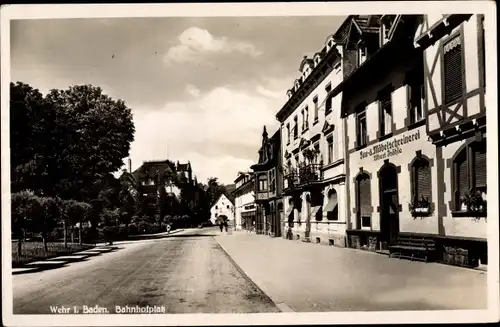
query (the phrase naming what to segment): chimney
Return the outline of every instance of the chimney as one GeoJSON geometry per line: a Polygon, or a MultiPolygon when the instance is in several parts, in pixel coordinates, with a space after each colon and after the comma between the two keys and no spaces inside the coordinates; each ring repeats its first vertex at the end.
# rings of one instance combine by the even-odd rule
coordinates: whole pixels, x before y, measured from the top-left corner
{"type": "Polygon", "coordinates": [[[128,159],[129,173],[132,173],[131,164],[131,159],[130,158],[128,159]]]}

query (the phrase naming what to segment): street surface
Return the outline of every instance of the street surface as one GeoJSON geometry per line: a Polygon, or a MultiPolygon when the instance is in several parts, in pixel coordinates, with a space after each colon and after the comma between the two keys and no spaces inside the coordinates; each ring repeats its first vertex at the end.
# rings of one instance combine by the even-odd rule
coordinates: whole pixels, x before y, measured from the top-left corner
{"type": "Polygon", "coordinates": [[[82,306],[106,308],[111,313],[115,313],[115,306],[165,306],[166,313],[243,313],[278,312],[279,310],[268,297],[257,288],[254,283],[243,275],[212,237],[221,233],[215,228],[185,230],[166,238],[117,243],[118,250],[89,258],[85,261],[72,263],[64,267],[40,272],[14,275],[13,280],[14,314],[51,314],[50,306],[78,307],[81,314],[82,306]]]}

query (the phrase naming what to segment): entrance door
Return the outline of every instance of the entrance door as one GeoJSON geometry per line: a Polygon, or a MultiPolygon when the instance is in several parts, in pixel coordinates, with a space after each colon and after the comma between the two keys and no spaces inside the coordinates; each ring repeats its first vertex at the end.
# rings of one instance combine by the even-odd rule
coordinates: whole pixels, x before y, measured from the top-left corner
{"type": "Polygon", "coordinates": [[[396,169],[394,166],[386,164],[381,170],[379,179],[380,187],[380,226],[382,242],[387,242],[387,244],[392,244],[396,242],[399,231],[399,212],[398,189],[398,178],[396,169]]]}

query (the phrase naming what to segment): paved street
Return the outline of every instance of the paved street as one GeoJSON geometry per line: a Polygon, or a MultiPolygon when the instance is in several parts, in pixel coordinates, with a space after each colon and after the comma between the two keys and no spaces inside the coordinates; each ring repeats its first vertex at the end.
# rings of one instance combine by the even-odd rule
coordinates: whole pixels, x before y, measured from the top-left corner
{"type": "Polygon", "coordinates": [[[486,309],[487,301],[487,276],[485,272],[434,263],[411,262],[369,252],[280,239],[240,232],[229,236],[215,237],[220,244],[248,276],[280,307],[287,307],[292,311],[309,312],[318,311],[419,310],[476,309],[486,309]]]}
{"type": "Polygon", "coordinates": [[[99,306],[107,308],[113,314],[115,305],[144,306],[149,305],[166,306],[166,313],[233,313],[274,312],[279,311],[270,300],[250,281],[241,274],[214,239],[213,235],[220,234],[215,228],[187,230],[167,238],[120,243],[116,251],[89,258],[85,261],[72,263],[62,268],[13,276],[14,314],[50,314],[50,306],[99,306]]]}

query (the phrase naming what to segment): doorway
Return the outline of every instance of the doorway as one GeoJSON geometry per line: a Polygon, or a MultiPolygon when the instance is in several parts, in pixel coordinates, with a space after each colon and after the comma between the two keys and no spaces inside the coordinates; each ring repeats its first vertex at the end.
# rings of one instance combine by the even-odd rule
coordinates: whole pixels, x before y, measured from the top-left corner
{"type": "Polygon", "coordinates": [[[386,163],[381,169],[379,174],[380,192],[380,220],[381,242],[389,245],[394,244],[397,240],[399,229],[399,212],[398,189],[398,175],[396,167],[388,163],[386,163]]]}

